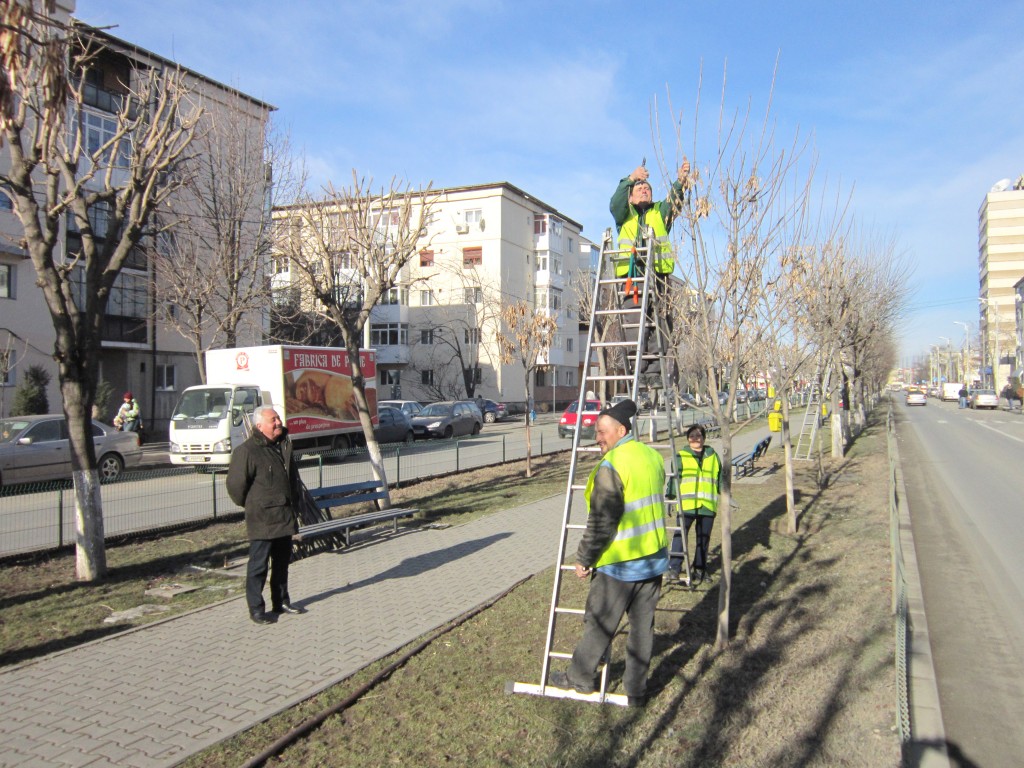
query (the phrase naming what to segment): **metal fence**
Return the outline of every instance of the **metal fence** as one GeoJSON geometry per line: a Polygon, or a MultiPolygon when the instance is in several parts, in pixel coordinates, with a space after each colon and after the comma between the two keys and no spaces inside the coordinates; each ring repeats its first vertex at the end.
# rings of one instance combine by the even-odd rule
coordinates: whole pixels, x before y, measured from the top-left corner
{"type": "MultiPolygon", "coordinates": [[[[124,473],[114,482],[101,484],[105,537],[110,538],[188,524],[242,513],[226,494],[224,472],[199,473],[193,467],[166,467],[124,473]]],[[[0,488],[0,557],[63,548],[75,541],[75,497],[70,480],[0,488]]],[[[525,429],[503,434],[486,434],[449,441],[433,441],[381,446],[387,478],[392,488],[416,480],[524,459],[526,455],[525,429]]],[[[328,453],[302,459],[300,473],[308,487],[314,488],[373,479],[364,448],[341,456],[328,453]]],[[[572,440],[557,436],[557,424],[549,418],[532,429],[532,456],[540,456],[568,450],[572,440]]],[[[662,430],[668,424],[664,413],[642,412],[638,418],[638,430],[645,435],[652,423],[662,430]]],[[[763,416],[764,401],[737,405],[736,420],[755,415],[763,416]]],[[[710,417],[704,410],[686,409],[678,415],[683,426],[710,417]]]]}

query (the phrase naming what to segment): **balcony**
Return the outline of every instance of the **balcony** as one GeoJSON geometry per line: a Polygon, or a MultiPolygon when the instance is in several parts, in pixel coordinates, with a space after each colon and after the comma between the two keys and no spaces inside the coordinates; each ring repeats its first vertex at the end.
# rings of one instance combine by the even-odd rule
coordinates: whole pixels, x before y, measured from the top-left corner
{"type": "Polygon", "coordinates": [[[389,345],[385,346],[375,346],[376,358],[377,365],[407,365],[410,361],[410,349],[408,345],[389,345]]]}

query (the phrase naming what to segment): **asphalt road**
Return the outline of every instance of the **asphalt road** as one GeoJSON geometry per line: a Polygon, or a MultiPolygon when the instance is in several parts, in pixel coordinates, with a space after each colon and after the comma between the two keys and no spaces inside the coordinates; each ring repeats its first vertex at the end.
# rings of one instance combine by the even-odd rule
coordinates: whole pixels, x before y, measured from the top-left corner
{"type": "Polygon", "coordinates": [[[1024,577],[1024,528],[1020,523],[1024,490],[1024,415],[1002,411],[959,410],[956,404],[929,400],[927,406],[907,408],[897,395],[896,406],[902,462],[950,757],[953,765],[995,767],[1024,765],[1024,577]]]}

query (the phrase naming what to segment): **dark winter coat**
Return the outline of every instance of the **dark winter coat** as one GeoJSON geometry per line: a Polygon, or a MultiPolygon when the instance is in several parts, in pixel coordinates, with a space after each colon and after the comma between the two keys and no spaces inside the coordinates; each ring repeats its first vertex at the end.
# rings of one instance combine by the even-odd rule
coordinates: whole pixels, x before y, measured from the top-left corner
{"type": "Polygon", "coordinates": [[[226,483],[228,494],[234,503],[244,508],[248,539],[253,540],[266,540],[290,536],[297,531],[298,470],[292,455],[292,444],[286,433],[275,448],[260,431],[254,430],[251,436],[232,453],[226,483]]]}

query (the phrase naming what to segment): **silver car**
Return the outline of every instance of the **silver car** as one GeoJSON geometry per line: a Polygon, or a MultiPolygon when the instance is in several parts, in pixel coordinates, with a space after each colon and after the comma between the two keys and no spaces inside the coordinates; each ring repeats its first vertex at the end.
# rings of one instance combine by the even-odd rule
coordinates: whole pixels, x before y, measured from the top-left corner
{"type": "Polygon", "coordinates": [[[979,409],[984,408],[997,409],[999,405],[999,397],[994,389],[978,389],[971,392],[969,404],[972,409],[979,409]]]}
{"type": "MultiPolygon", "coordinates": [[[[0,419],[0,486],[22,483],[70,479],[72,470],[67,424],[63,415],[34,415],[0,419]]],[[[114,480],[124,469],[137,466],[142,458],[138,434],[134,432],[122,432],[97,421],[91,421],[100,479],[104,481],[114,480]]]]}

